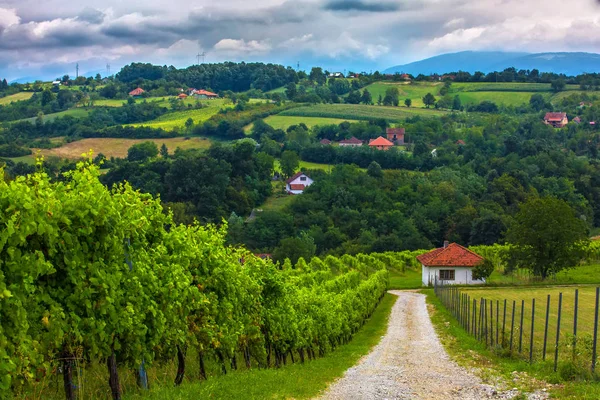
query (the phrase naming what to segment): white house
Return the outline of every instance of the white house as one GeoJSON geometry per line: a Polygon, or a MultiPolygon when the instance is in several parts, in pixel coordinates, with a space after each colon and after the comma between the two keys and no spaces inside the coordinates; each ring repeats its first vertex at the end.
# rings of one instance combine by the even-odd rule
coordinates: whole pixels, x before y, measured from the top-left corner
{"type": "Polygon", "coordinates": [[[417,259],[422,265],[422,282],[425,286],[437,284],[481,284],[485,283],[485,279],[475,280],[471,277],[473,268],[483,262],[484,260],[481,256],[455,243],[449,244],[445,240],[444,247],[433,250],[417,257],[417,259]]]}
{"type": "Polygon", "coordinates": [[[286,190],[288,194],[302,194],[306,187],[310,186],[314,181],[309,177],[305,173],[299,172],[293,176],[286,181],[286,190]]]}

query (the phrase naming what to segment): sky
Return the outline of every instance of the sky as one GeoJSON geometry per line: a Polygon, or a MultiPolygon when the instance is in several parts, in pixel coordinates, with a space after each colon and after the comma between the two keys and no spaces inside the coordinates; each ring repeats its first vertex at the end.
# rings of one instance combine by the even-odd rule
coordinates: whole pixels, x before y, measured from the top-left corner
{"type": "Polygon", "coordinates": [[[272,62],[307,70],[316,65],[331,71],[362,71],[379,70],[440,54],[465,50],[496,50],[529,52],[570,51],[600,52],[600,0],[594,0],[251,0],[103,0],[80,0],[76,2],[63,0],[0,0],[0,78],[14,79],[28,77],[55,78],[64,74],[75,75],[75,64],[79,64],[81,74],[107,74],[106,64],[110,64],[112,74],[133,61],[185,67],[197,62],[196,54],[205,52],[204,62],[241,61],[272,62]]]}

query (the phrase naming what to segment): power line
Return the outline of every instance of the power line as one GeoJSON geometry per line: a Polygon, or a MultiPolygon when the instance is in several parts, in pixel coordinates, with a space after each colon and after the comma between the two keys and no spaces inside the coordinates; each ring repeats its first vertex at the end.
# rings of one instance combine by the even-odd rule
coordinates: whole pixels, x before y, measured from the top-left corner
{"type": "Polygon", "coordinates": [[[197,65],[200,65],[200,60],[202,57],[202,63],[204,63],[206,54],[207,53],[203,51],[202,53],[198,53],[196,57],[197,57],[197,65]]]}
{"type": "Polygon", "coordinates": [[[76,78],[78,78],[79,74],[79,65],[77,62],[76,67],[76,78]]]}

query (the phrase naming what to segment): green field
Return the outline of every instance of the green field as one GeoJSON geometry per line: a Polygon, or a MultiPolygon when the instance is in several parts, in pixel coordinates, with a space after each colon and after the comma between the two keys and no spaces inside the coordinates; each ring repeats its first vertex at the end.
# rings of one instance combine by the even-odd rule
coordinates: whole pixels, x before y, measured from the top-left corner
{"type": "Polygon", "coordinates": [[[404,100],[408,98],[412,99],[412,107],[425,107],[421,99],[428,93],[430,93],[437,97],[439,96],[439,90],[444,84],[440,82],[433,83],[425,82],[414,83],[398,82],[376,82],[366,87],[372,95],[373,102],[376,103],[379,96],[385,97],[385,93],[388,88],[394,87],[398,88],[399,92],[400,105],[404,107],[404,100]]]}
{"type": "Polygon", "coordinates": [[[507,300],[506,322],[505,331],[509,333],[505,335],[506,342],[510,343],[510,333],[512,322],[513,300],[515,304],[515,327],[513,341],[513,350],[518,353],[519,347],[519,326],[521,314],[521,302],[525,301],[522,347],[522,353],[528,356],[531,332],[532,299],[535,299],[534,348],[534,358],[538,360],[542,358],[547,295],[551,295],[548,336],[547,355],[554,350],[554,346],[556,339],[559,293],[563,293],[559,346],[559,357],[566,360],[572,357],[571,347],[573,330],[575,290],[579,288],[578,329],[578,336],[581,341],[579,351],[584,358],[588,356],[588,341],[593,333],[595,294],[595,286],[580,285],[559,287],[553,286],[546,287],[494,288],[463,288],[462,292],[467,294],[477,301],[479,306],[479,299],[484,298],[489,301],[493,301],[493,328],[495,332],[496,320],[496,302],[498,302],[500,310],[498,324],[501,338],[503,322],[503,301],[507,300]]]}
{"type": "Polygon", "coordinates": [[[440,116],[448,113],[440,110],[417,108],[395,107],[372,106],[345,104],[318,104],[310,106],[294,108],[283,112],[278,115],[283,116],[292,116],[307,117],[330,118],[364,120],[383,118],[389,121],[402,121],[407,118],[416,116],[429,117],[440,116]]]}
{"type": "MultiPolygon", "coordinates": [[[[77,118],[83,118],[87,116],[92,110],[92,108],[74,108],[55,113],[48,114],[43,116],[43,122],[50,122],[60,117],[71,116],[77,118]]],[[[37,117],[28,118],[23,120],[15,121],[16,122],[22,122],[24,121],[35,122],[37,117]]]]}
{"type": "MultiPolygon", "coordinates": [[[[509,82],[458,82],[452,83],[451,90],[452,92],[461,91],[466,91],[470,92],[477,91],[484,91],[488,92],[493,91],[500,91],[507,92],[505,91],[526,92],[552,92],[551,83],[531,83],[509,82]]],[[[567,91],[580,89],[578,85],[566,85],[565,90],[567,91]]]]}
{"type": "MultiPolygon", "coordinates": [[[[470,104],[477,104],[483,101],[491,101],[497,104],[501,104],[507,106],[518,106],[524,104],[528,104],[533,93],[529,92],[510,92],[492,91],[488,92],[482,91],[478,91],[474,92],[465,92],[451,93],[450,96],[458,95],[463,105],[470,104]]],[[[544,93],[543,96],[549,99],[549,94],[544,93]]]]}
{"type": "Polygon", "coordinates": [[[161,128],[167,130],[172,130],[176,128],[183,128],[187,120],[191,118],[195,124],[206,121],[211,117],[219,112],[222,107],[226,106],[223,100],[214,100],[209,103],[209,107],[198,109],[194,109],[182,111],[178,111],[166,114],[154,120],[142,123],[132,124],[127,125],[137,127],[144,126],[154,128],[161,128]]]}
{"type": "Polygon", "coordinates": [[[9,104],[13,102],[21,101],[30,99],[33,95],[33,93],[31,92],[21,92],[12,95],[0,98],[0,106],[2,105],[9,104]]]}
{"type": "MultiPolygon", "coordinates": [[[[274,115],[266,118],[264,121],[275,129],[281,129],[286,130],[289,126],[296,125],[303,123],[308,127],[311,128],[318,125],[329,125],[333,124],[337,125],[345,121],[352,122],[357,122],[356,120],[336,118],[303,117],[295,116],[274,115]]],[[[251,125],[248,128],[249,131],[251,129],[251,125]]]]}

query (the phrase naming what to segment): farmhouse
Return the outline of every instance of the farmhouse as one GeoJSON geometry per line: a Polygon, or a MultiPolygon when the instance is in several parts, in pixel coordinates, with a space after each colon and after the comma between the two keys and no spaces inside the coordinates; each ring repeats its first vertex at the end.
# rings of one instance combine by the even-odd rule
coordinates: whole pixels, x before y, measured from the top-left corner
{"type": "Polygon", "coordinates": [[[302,194],[306,187],[310,186],[314,182],[312,179],[302,172],[298,172],[286,181],[286,190],[288,194],[302,194]]]}
{"type": "Polygon", "coordinates": [[[353,138],[343,140],[339,142],[339,146],[344,146],[357,147],[362,146],[363,142],[360,140],[354,137],[351,137],[353,138]]]}
{"type": "Polygon", "coordinates": [[[417,259],[422,265],[422,281],[423,285],[432,285],[436,283],[449,284],[484,284],[486,279],[476,280],[472,279],[472,271],[474,267],[482,263],[484,260],[481,256],[455,243],[449,244],[445,241],[444,246],[418,256],[417,259]]]}
{"type": "Polygon", "coordinates": [[[327,139],[322,139],[319,143],[323,145],[331,145],[331,141],[327,139]]]}
{"type": "Polygon", "coordinates": [[[220,97],[216,94],[212,92],[202,89],[200,90],[193,90],[191,91],[191,95],[197,98],[204,99],[214,99],[220,97]]]}
{"type": "Polygon", "coordinates": [[[187,98],[188,96],[184,93],[182,93],[178,95],[177,98],[183,100],[187,98]]]}
{"type": "Polygon", "coordinates": [[[545,124],[553,126],[555,128],[561,128],[568,124],[568,119],[566,113],[562,112],[547,112],[544,118],[544,122],[545,124]]]}
{"type": "Polygon", "coordinates": [[[384,151],[388,150],[394,146],[394,144],[390,141],[386,139],[381,136],[380,136],[376,139],[372,140],[369,142],[369,146],[378,150],[384,150],[384,151]]]}
{"type": "Polygon", "coordinates": [[[138,87],[130,92],[129,91],[129,96],[136,97],[141,97],[145,92],[143,89],[138,87]]]}
{"type": "Polygon", "coordinates": [[[329,78],[344,78],[344,74],[340,72],[333,72],[328,75],[329,78]]]}
{"type": "Polygon", "coordinates": [[[581,122],[581,118],[578,116],[576,116],[572,121],[577,124],[580,124],[581,122]]]}
{"type": "Polygon", "coordinates": [[[395,144],[400,145],[404,145],[405,128],[387,128],[386,131],[387,139],[395,144]]]}

